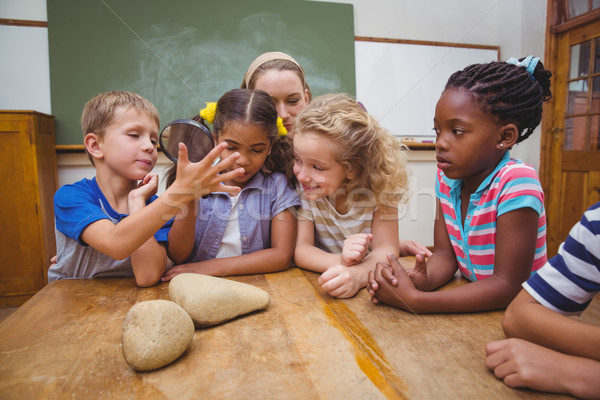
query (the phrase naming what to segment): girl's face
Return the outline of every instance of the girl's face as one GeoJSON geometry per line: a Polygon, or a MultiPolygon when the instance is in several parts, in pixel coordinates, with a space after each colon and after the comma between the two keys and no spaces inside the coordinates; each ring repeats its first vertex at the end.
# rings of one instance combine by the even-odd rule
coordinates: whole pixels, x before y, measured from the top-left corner
{"type": "Polygon", "coordinates": [[[228,142],[228,147],[221,154],[222,160],[234,152],[239,152],[240,156],[235,163],[228,170],[233,170],[241,167],[245,170],[244,174],[233,179],[235,180],[224,182],[228,185],[237,186],[243,189],[251,179],[262,167],[270,151],[271,144],[266,133],[263,128],[256,125],[234,121],[226,124],[217,137],[217,143],[228,142]]]}
{"type": "Polygon", "coordinates": [[[504,126],[497,123],[492,116],[482,111],[480,106],[465,90],[449,89],[443,92],[436,106],[434,122],[434,129],[437,135],[436,144],[437,166],[444,171],[445,175],[452,179],[462,179],[467,184],[477,187],[496,167],[506,149],[500,146],[504,126]]]}
{"type": "Polygon", "coordinates": [[[294,173],[302,187],[304,193],[307,199],[312,200],[325,196],[333,196],[334,192],[342,187],[346,181],[354,178],[353,174],[349,172],[345,166],[335,160],[335,152],[336,144],[331,140],[316,133],[304,132],[296,137],[293,142],[294,150],[294,173]]]}
{"type": "Polygon", "coordinates": [[[293,138],[293,131],[295,119],[308,102],[308,91],[304,89],[301,79],[292,71],[286,70],[282,71],[278,70],[268,70],[256,80],[254,89],[266,91],[272,98],[276,106],[278,116],[281,117],[290,137],[293,138]]]}

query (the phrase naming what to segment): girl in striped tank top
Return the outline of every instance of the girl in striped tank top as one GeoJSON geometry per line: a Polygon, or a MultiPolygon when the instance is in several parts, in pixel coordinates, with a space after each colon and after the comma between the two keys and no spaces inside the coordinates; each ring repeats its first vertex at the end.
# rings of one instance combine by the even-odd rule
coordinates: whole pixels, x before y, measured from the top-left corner
{"type": "Polygon", "coordinates": [[[516,144],[528,138],[541,121],[542,103],[550,98],[550,73],[537,58],[530,56],[523,59],[472,65],[451,75],[436,106],[434,124],[436,135],[437,172],[436,189],[438,215],[434,227],[434,253],[429,259],[418,254],[414,269],[405,271],[394,257],[388,257],[388,264],[379,266],[369,277],[368,289],[374,303],[383,303],[417,313],[446,312],[470,312],[505,308],[520,290],[521,283],[546,262],[546,223],[543,191],[534,168],[510,157],[509,150],[516,144]],[[443,291],[434,291],[452,279],[458,269],[470,284],[443,291]]]}
{"type": "Polygon", "coordinates": [[[320,96],[307,105],[297,118],[293,143],[294,151],[294,169],[301,191],[301,208],[298,213],[298,234],[294,256],[295,264],[302,268],[322,273],[318,281],[322,288],[332,296],[346,298],[355,295],[367,282],[368,271],[374,269],[377,262],[386,261],[386,254],[415,254],[429,251],[423,246],[411,241],[399,240],[398,223],[398,204],[407,186],[407,178],[403,145],[378,124],[358,102],[345,94],[320,96]]]}

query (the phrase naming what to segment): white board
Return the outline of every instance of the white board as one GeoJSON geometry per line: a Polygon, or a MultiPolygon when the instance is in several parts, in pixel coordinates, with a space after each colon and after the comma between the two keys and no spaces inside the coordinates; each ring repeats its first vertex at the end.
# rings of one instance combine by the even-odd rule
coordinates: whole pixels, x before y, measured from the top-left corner
{"type": "Polygon", "coordinates": [[[355,43],[356,88],[357,98],[393,135],[416,139],[417,143],[431,141],[435,136],[433,129],[433,119],[436,104],[450,75],[473,63],[482,63],[499,60],[499,49],[493,46],[477,47],[454,47],[450,44],[444,45],[421,44],[417,42],[389,42],[365,41],[357,39],[355,43]]]}

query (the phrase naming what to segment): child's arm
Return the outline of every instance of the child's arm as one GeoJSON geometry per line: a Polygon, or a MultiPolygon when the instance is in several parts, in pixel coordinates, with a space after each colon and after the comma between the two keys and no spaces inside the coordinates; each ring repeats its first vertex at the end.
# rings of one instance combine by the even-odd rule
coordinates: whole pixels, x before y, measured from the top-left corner
{"type": "MultiPolygon", "coordinates": [[[[154,237],[152,236],[131,254],[131,263],[137,285],[143,287],[151,286],[157,283],[164,272],[166,265],[166,252],[164,247],[158,243],[154,237]]],[[[128,196],[128,210],[130,215],[138,212],[145,207],[147,200],[155,194],[158,188],[158,176],[155,174],[148,174],[140,183],[138,187],[130,192],[128,196]]]]}
{"type": "Polygon", "coordinates": [[[600,326],[595,326],[584,323],[554,311],[541,304],[525,290],[522,290],[506,310],[502,322],[506,337],[516,337],[524,339],[566,354],[588,358],[600,361],[600,326]]]}
{"type": "Polygon", "coordinates": [[[594,399],[599,397],[600,389],[600,362],[589,358],[567,355],[521,339],[509,339],[489,343],[486,347],[486,365],[488,369],[493,370],[496,376],[503,380],[505,384],[511,387],[525,387],[548,392],[567,393],[579,398],[594,399]]]}
{"type": "Polygon", "coordinates": [[[195,207],[197,200],[194,200],[181,209],[181,210],[176,216],[168,235],[168,254],[170,259],[176,264],[182,264],[189,258],[193,249],[195,238],[196,212],[195,207]]]}
{"type": "Polygon", "coordinates": [[[377,263],[386,260],[387,254],[391,253],[397,257],[399,253],[398,220],[397,208],[385,207],[381,206],[373,215],[373,221],[371,229],[372,235],[371,245],[372,251],[364,258],[363,262],[350,266],[338,264],[331,267],[319,277],[318,283],[332,296],[344,298],[353,296],[362,288],[366,286],[368,276],[370,271],[374,270],[377,263]]]}
{"type": "Polygon", "coordinates": [[[296,239],[296,219],[292,212],[288,209],[276,215],[271,221],[271,248],[235,257],[220,258],[175,266],[167,271],[161,280],[168,281],[178,274],[186,272],[201,273],[206,275],[219,276],[237,275],[274,272],[287,269],[291,262],[296,239]]]}
{"type": "MultiPolygon", "coordinates": [[[[536,246],[538,226],[538,213],[530,208],[522,208],[502,214],[497,221],[495,257],[494,273],[491,277],[459,287],[442,291],[426,292],[419,290],[396,260],[389,260],[398,282],[396,287],[385,280],[380,273],[375,275],[374,279],[378,285],[375,294],[376,299],[387,304],[416,313],[449,312],[471,312],[505,308],[519,291],[521,283],[530,275],[536,246]]],[[[437,253],[437,242],[438,236],[436,227],[436,251],[427,263],[426,272],[426,286],[431,279],[437,285],[439,277],[435,276],[435,271],[430,265],[437,253]]]]}
{"type": "Polygon", "coordinates": [[[187,150],[181,142],[176,180],[158,199],[116,224],[107,219],[98,220],[85,228],[80,238],[90,246],[114,259],[123,259],[129,256],[153,235],[186,204],[194,199],[215,190],[233,193],[238,193],[240,188],[222,185],[221,182],[232,179],[241,173],[243,169],[238,169],[220,174],[224,170],[231,166],[239,155],[233,154],[214,166],[210,166],[226,146],[225,142],[214,149],[201,161],[197,163],[190,163],[187,158],[187,150]]]}
{"type": "Polygon", "coordinates": [[[314,222],[299,215],[297,224],[298,230],[294,255],[294,261],[297,266],[301,268],[320,273],[325,272],[331,266],[341,264],[341,254],[333,254],[318,248],[314,244],[314,222]]]}

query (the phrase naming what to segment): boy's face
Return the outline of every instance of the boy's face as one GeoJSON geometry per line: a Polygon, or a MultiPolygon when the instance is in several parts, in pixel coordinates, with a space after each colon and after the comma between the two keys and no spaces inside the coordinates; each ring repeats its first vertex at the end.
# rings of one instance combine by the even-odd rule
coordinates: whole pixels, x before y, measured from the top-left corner
{"type": "Polygon", "coordinates": [[[113,174],[122,176],[131,180],[141,180],[152,170],[157,160],[158,127],[153,119],[141,112],[132,108],[118,110],[115,120],[106,128],[104,135],[98,141],[102,154],[103,164],[111,170],[113,174]]]}

